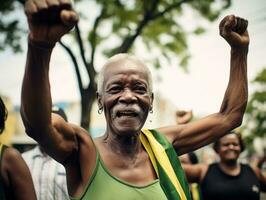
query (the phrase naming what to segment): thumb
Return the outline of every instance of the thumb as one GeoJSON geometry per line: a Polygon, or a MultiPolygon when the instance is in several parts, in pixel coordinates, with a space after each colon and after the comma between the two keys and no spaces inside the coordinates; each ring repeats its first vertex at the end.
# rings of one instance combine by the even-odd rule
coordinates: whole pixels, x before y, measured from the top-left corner
{"type": "Polygon", "coordinates": [[[76,25],[79,19],[78,15],[77,14],[77,13],[72,10],[62,10],[60,14],[60,16],[62,23],[71,29],[72,28],[76,25]]]}

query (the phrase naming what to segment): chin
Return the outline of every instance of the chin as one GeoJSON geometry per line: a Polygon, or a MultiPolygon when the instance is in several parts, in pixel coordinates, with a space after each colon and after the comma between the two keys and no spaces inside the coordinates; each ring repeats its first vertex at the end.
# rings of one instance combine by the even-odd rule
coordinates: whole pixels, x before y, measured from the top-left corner
{"type": "Polygon", "coordinates": [[[233,157],[235,158],[227,158],[224,160],[228,163],[236,163],[238,159],[238,156],[237,158],[233,157]]]}
{"type": "Polygon", "coordinates": [[[127,121],[126,120],[124,121],[113,121],[113,130],[116,130],[114,131],[120,134],[118,135],[123,135],[127,134],[135,135],[136,133],[138,134],[141,130],[144,124],[139,120],[129,121],[131,120],[127,121]]]}
{"type": "Polygon", "coordinates": [[[114,128],[115,132],[116,132],[121,136],[131,136],[138,135],[140,133],[142,126],[118,126],[120,127],[116,127],[114,128]]]}

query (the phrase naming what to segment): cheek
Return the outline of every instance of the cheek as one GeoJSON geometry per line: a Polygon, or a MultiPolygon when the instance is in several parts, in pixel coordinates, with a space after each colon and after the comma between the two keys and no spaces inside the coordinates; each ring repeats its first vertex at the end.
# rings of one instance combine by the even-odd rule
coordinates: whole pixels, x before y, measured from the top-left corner
{"type": "Polygon", "coordinates": [[[148,95],[146,96],[139,101],[142,102],[141,104],[141,108],[142,107],[146,109],[149,110],[152,105],[152,101],[150,97],[148,95]]]}
{"type": "Polygon", "coordinates": [[[237,151],[241,152],[241,147],[239,146],[235,148],[237,151]]]}

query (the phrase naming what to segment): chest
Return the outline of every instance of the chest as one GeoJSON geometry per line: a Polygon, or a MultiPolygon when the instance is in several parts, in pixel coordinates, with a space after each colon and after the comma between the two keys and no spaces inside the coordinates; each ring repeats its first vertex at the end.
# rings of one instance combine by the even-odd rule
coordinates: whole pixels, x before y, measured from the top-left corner
{"type": "Polygon", "coordinates": [[[255,174],[250,170],[242,168],[240,174],[236,176],[230,176],[223,173],[219,170],[212,170],[206,174],[206,176],[202,184],[202,193],[204,198],[208,200],[209,199],[215,199],[220,200],[218,199],[237,200],[259,200],[259,183],[257,178],[255,174]]]}
{"type": "MultiPolygon", "coordinates": [[[[153,180],[148,183],[140,185],[135,184],[127,181],[111,174],[102,161],[99,161],[94,175],[84,196],[85,197],[90,197],[96,200],[100,200],[104,199],[109,200],[125,199],[130,200],[138,200],[142,199],[149,200],[167,200],[167,199],[162,189],[158,180],[153,180]]],[[[146,170],[142,171],[142,175],[145,176],[146,170]]],[[[137,177],[136,180],[140,180],[137,177]]],[[[123,171],[127,174],[128,172],[123,171]]],[[[131,177],[133,176],[128,176],[131,177]]]]}
{"type": "Polygon", "coordinates": [[[108,159],[104,158],[102,160],[107,171],[113,176],[126,182],[131,184],[140,186],[149,184],[150,183],[157,179],[157,176],[150,160],[148,156],[149,155],[141,155],[139,159],[133,160],[135,159],[120,159],[116,157],[114,157],[110,159],[110,156],[108,159]]]}

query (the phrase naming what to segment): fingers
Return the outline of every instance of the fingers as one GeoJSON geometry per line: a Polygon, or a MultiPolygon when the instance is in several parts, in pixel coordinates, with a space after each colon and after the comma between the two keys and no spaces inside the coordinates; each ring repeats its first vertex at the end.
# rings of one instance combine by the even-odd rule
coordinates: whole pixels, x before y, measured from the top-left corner
{"type": "Polygon", "coordinates": [[[234,16],[235,15],[228,15],[230,16],[226,16],[221,22],[219,26],[220,34],[222,36],[226,36],[231,33],[231,31],[235,32],[241,35],[246,31],[248,25],[248,21],[242,18],[234,16]]]}
{"type": "Polygon", "coordinates": [[[58,6],[60,5],[60,2],[58,1],[50,0],[46,0],[46,2],[49,7],[58,6]]]}
{"type": "MultiPolygon", "coordinates": [[[[57,23],[61,22],[61,12],[62,10],[66,10],[73,11],[72,9],[71,2],[70,0],[27,0],[25,4],[25,12],[28,18],[34,23],[49,23],[47,24],[53,23],[57,23]]],[[[70,17],[71,20],[74,17],[70,17]]]]}
{"type": "Polygon", "coordinates": [[[78,15],[74,11],[62,10],[62,12],[60,14],[61,22],[62,20],[63,24],[71,28],[77,23],[79,18],[78,19],[78,15]]]}
{"type": "Polygon", "coordinates": [[[221,22],[219,26],[220,34],[221,36],[226,37],[231,32],[233,27],[236,25],[237,21],[235,16],[233,15],[228,15],[230,16],[226,16],[221,22]]]}
{"type": "Polygon", "coordinates": [[[220,35],[226,40],[231,47],[237,49],[241,49],[239,48],[246,50],[248,49],[249,41],[249,37],[247,29],[248,23],[248,21],[242,18],[234,16],[235,15],[228,15],[230,16],[226,16],[221,22],[219,26],[220,35]]]}
{"type": "Polygon", "coordinates": [[[248,21],[242,18],[238,17],[236,17],[237,22],[236,24],[232,29],[233,31],[239,33],[239,34],[243,34],[246,30],[248,25],[248,21]]]}
{"type": "Polygon", "coordinates": [[[34,2],[32,1],[26,1],[24,11],[25,9],[25,13],[28,15],[26,16],[30,16],[38,11],[38,9],[34,2]]]}

